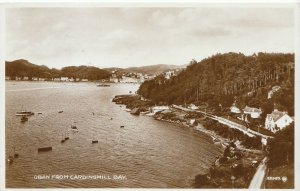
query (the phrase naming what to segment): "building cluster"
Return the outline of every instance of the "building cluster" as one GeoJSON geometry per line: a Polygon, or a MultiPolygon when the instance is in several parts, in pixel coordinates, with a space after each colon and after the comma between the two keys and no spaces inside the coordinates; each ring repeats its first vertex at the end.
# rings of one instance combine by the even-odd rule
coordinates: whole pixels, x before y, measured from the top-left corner
{"type": "Polygon", "coordinates": [[[110,78],[110,82],[115,83],[143,83],[145,81],[153,79],[157,76],[155,75],[146,74],[131,72],[133,73],[129,73],[117,74],[117,71],[112,71],[112,74],[110,78]]]}
{"type": "MultiPolygon", "coordinates": [[[[158,75],[154,74],[145,74],[136,72],[126,73],[118,73],[118,71],[116,70],[111,72],[113,73],[112,74],[110,78],[110,82],[115,83],[142,83],[148,80],[151,80],[153,79],[158,75]]],[[[169,79],[172,77],[177,75],[180,71],[180,69],[176,69],[174,70],[170,70],[166,72],[163,72],[162,75],[163,75],[165,79],[169,79]]]]}
{"type": "Polygon", "coordinates": [[[164,77],[167,79],[171,79],[171,77],[176,76],[180,73],[181,69],[176,69],[174,70],[170,70],[166,72],[163,73],[164,77]]]}
{"type": "MultiPolygon", "coordinates": [[[[274,109],[274,111],[266,116],[265,121],[264,128],[269,130],[274,133],[278,131],[283,129],[288,126],[294,121],[292,117],[290,117],[286,111],[279,111],[278,109],[274,109]]],[[[231,112],[236,114],[240,114],[240,116],[236,118],[243,121],[248,122],[249,122],[249,118],[251,118],[255,119],[260,118],[262,113],[262,109],[261,108],[257,108],[251,107],[246,106],[242,111],[233,104],[230,109],[231,112]]]]}
{"type": "Polygon", "coordinates": [[[6,75],[5,80],[9,80],[24,81],[47,81],[64,82],[86,82],[90,81],[88,79],[74,78],[64,77],[50,78],[34,77],[26,77],[28,76],[23,77],[19,77],[17,76],[13,78],[8,76],[7,77],[6,75]]]}

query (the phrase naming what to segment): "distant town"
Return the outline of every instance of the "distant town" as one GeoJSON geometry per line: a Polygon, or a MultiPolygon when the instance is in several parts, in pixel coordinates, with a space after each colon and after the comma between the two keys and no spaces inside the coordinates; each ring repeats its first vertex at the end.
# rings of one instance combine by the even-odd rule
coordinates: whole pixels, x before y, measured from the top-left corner
{"type": "MultiPolygon", "coordinates": [[[[174,70],[170,70],[157,75],[158,74],[145,74],[134,72],[128,73],[124,73],[120,74],[117,70],[112,71],[109,79],[103,79],[99,80],[102,82],[119,83],[142,83],[148,80],[153,80],[156,76],[161,75],[166,79],[170,79],[172,77],[177,75],[181,70],[182,69],[176,69],[174,70]]],[[[49,78],[38,77],[18,76],[13,77],[9,76],[5,76],[5,80],[27,81],[44,81],[65,82],[86,82],[93,81],[95,80],[90,80],[86,78],[79,78],[67,77],[61,76],[63,77],[49,78]]]]}

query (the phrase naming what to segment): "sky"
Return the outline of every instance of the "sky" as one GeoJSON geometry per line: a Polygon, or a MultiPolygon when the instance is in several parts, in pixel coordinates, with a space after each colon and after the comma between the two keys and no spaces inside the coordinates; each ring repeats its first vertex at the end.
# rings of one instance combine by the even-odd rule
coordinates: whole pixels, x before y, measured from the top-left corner
{"type": "Polygon", "coordinates": [[[95,7],[85,8],[81,7],[39,8],[6,8],[5,41],[5,59],[9,61],[20,59],[25,59],[35,64],[59,69],[66,66],[75,65],[87,65],[99,67],[128,67],[161,64],[170,64],[179,65],[188,64],[193,58],[198,61],[218,53],[239,52],[250,55],[256,52],[294,52],[294,8],[264,7],[219,7],[179,7],[175,8],[141,7],[95,7]]]}

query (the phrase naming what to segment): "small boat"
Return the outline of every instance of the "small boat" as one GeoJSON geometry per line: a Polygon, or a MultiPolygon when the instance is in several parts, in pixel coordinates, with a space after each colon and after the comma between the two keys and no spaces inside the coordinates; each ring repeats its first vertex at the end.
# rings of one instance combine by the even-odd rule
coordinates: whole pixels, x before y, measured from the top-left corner
{"type": "Polygon", "coordinates": [[[110,87],[110,85],[108,84],[99,84],[96,86],[101,87],[110,87]]]}
{"type": "Polygon", "coordinates": [[[28,117],[24,115],[23,115],[21,119],[21,122],[25,122],[28,121],[28,117]]]}
{"type": "Polygon", "coordinates": [[[9,156],[7,160],[10,164],[14,161],[14,157],[13,156],[9,156]]]}
{"type": "Polygon", "coordinates": [[[61,111],[57,112],[59,113],[63,113],[62,109],[61,111]]]}
{"type": "Polygon", "coordinates": [[[78,129],[75,125],[71,125],[71,129],[75,130],[79,130],[78,129]]]}
{"type": "Polygon", "coordinates": [[[11,152],[11,150],[10,150],[8,159],[7,160],[9,163],[10,164],[15,160],[13,159],[18,157],[18,155],[17,153],[17,157],[13,157],[16,155],[15,152],[15,147],[13,147],[13,155],[11,152]]]}
{"type": "Polygon", "coordinates": [[[61,135],[61,143],[64,143],[65,142],[65,138],[63,132],[61,135]]]}
{"type": "Polygon", "coordinates": [[[52,147],[40,147],[42,148],[38,148],[38,152],[43,152],[52,151],[52,147]]]}
{"type": "Polygon", "coordinates": [[[42,112],[38,112],[37,114],[42,114],[42,112]]]}
{"type": "Polygon", "coordinates": [[[34,113],[29,111],[22,111],[20,112],[16,112],[16,116],[29,116],[34,115],[34,113]]]}
{"type": "Polygon", "coordinates": [[[69,140],[69,136],[66,130],[65,132],[65,138],[63,139],[68,140],[69,140]]]}
{"type": "Polygon", "coordinates": [[[120,125],[120,128],[124,128],[123,124],[121,127],[120,125]]]}
{"type": "Polygon", "coordinates": [[[13,147],[13,151],[14,155],[13,154],[14,158],[18,158],[19,156],[19,154],[15,152],[15,147],[13,147]]]}
{"type": "Polygon", "coordinates": [[[71,130],[76,131],[78,131],[78,129],[76,125],[75,126],[76,122],[74,122],[74,125],[71,125],[71,130]]]}
{"type": "Polygon", "coordinates": [[[92,140],[92,144],[98,143],[98,140],[92,140]]]}

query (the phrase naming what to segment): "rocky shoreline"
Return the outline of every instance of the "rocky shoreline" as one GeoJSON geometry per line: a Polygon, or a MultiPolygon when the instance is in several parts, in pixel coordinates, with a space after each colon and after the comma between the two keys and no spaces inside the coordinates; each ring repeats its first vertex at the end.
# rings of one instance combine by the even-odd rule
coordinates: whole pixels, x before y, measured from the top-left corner
{"type": "Polygon", "coordinates": [[[206,174],[200,174],[195,176],[195,181],[193,186],[196,188],[247,188],[255,172],[255,170],[260,161],[263,157],[263,153],[261,151],[251,148],[251,144],[247,144],[247,140],[239,141],[245,137],[235,130],[230,129],[219,123],[198,114],[182,111],[172,108],[172,109],[155,113],[150,113],[151,107],[155,105],[149,100],[142,100],[140,96],[135,94],[131,94],[129,95],[122,95],[116,96],[112,101],[118,104],[126,105],[127,110],[134,111],[136,112],[130,114],[138,114],[142,113],[151,116],[157,120],[180,124],[189,127],[191,127],[206,134],[211,137],[214,143],[221,145],[224,150],[223,154],[217,157],[206,174]]]}

